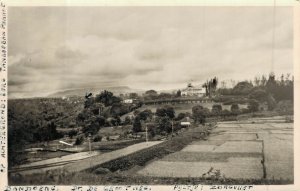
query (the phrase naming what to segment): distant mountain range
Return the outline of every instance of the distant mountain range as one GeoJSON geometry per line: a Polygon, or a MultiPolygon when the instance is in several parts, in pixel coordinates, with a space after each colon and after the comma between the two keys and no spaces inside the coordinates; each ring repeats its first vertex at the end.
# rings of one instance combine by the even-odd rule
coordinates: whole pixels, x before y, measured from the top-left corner
{"type": "Polygon", "coordinates": [[[93,93],[93,95],[98,94],[102,91],[106,90],[111,92],[117,95],[129,93],[136,93],[140,94],[144,93],[144,90],[132,89],[130,87],[126,86],[115,86],[113,87],[101,87],[83,88],[74,89],[62,90],[58,91],[47,96],[48,97],[64,97],[79,96],[83,96],[87,93],[93,93]]]}

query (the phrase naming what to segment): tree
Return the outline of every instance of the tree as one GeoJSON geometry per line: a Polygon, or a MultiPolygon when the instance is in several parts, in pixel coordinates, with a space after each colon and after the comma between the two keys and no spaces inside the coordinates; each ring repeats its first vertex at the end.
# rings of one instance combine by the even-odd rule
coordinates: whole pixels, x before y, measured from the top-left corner
{"type": "Polygon", "coordinates": [[[235,103],[231,105],[231,112],[235,114],[237,114],[239,111],[239,105],[235,103]]]}
{"type": "Polygon", "coordinates": [[[276,90],[278,85],[277,84],[275,80],[275,76],[272,72],[269,76],[269,78],[266,84],[267,91],[272,94],[276,94],[276,90]]]}
{"type": "Polygon", "coordinates": [[[246,81],[242,81],[244,82],[239,82],[233,89],[233,93],[237,95],[248,95],[251,91],[253,87],[254,86],[250,83],[246,81]]]}
{"type": "Polygon", "coordinates": [[[255,112],[259,110],[259,103],[255,100],[250,100],[248,107],[249,111],[251,112],[255,112]]]}
{"type": "Polygon", "coordinates": [[[129,112],[129,107],[127,105],[120,103],[113,103],[110,110],[110,114],[115,117],[117,117],[125,114],[129,112]]]}
{"type": "Polygon", "coordinates": [[[209,80],[207,80],[207,82],[203,84],[202,88],[203,87],[204,87],[206,91],[206,95],[210,97],[211,97],[213,93],[214,95],[217,89],[218,81],[217,77],[215,77],[209,80]]]}
{"type": "Polygon", "coordinates": [[[274,97],[270,94],[267,96],[268,110],[271,111],[276,107],[276,101],[274,97]]]}
{"type": "Polygon", "coordinates": [[[266,101],[267,99],[267,95],[268,95],[266,91],[262,89],[256,89],[250,93],[249,96],[250,98],[255,99],[261,102],[266,101]]]}
{"type": "Polygon", "coordinates": [[[142,128],[141,130],[142,124],[141,126],[140,118],[139,117],[135,117],[133,124],[133,129],[132,129],[134,133],[141,132],[142,128]]]}
{"type": "Polygon", "coordinates": [[[185,118],[186,116],[186,114],[184,113],[179,113],[177,117],[174,119],[177,121],[179,121],[185,118]]]}
{"type": "Polygon", "coordinates": [[[222,110],[222,106],[219,104],[214,104],[212,107],[212,113],[216,115],[220,114],[222,110]]]}
{"type": "Polygon", "coordinates": [[[95,100],[96,102],[100,102],[104,104],[106,106],[104,107],[110,106],[115,103],[117,103],[121,102],[121,98],[114,96],[113,93],[105,90],[103,91],[99,94],[97,94],[95,100]]]}
{"type": "Polygon", "coordinates": [[[261,87],[262,86],[265,86],[267,81],[267,79],[265,75],[262,75],[260,82],[261,87]]]}
{"type": "Polygon", "coordinates": [[[68,135],[72,140],[73,136],[76,136],[78,133],[78,131],[76,130],[72,130],[68,132],[68,135]]]}
{"type": "Polygon", "coordinates": [[[124,120],[124,125],[130,125],[132,122],[131,118],[128,116],[126,116],[124,120]]]}
{"type": "Polygon", "coordinates": [[[161,132],[166,131],[164,132],[170,133],[172,130],[172,124],[170,120],[167,116],[163,117],[160,117],[158,121],[158,127],[161,132]]]}
{"type": "Polygon", "coordinates": [[[144,93],[147,95],[152,96],[156,96],[157,94],[158,93],[154,90],[149,90],[144,93]]]}
{"type": "Polygon", "coordinates": [[[84,140],[83,136],[78,137],[76,138],[75,145],[81,145],[84,140]]]}
{"type": "Polygon", "coordinates": [[[209,110],[207,108],[203,108],[201,105],[197,105],[193,107],[192,110],[192,114],[194,119],[196,123],[199,123],[204,124],[205,122],[205,120],[209,113],[209,110]]]}
{"type": "Polygon", "coordinates": [[[170,118],[171,119],[173,119],[175,116],[175,112],[173,107],[171,106],[163,106],[165,107],[157,108],[156,113],[156,115],[160,117],[164,117],[166,116],[170,118]]]}
{"type": "Polygon", "coordinates": [[[260,86],[260,77],[259,76],[255,76],[254,79],[254,85],[256,86],[260,86]]]}
{"type": "Polygon", "coordinates": [[[121,120],[119,116],[115,116],[117,117],[111,118],[111,121],[110,121],[113,126],[119,126],[121,124],[121,120]]]}
{"type": "Polygon", "coordinates": [[[153,114],[152,115],[152,111],[149,109],[145,109],[145,110],[139,113],[138,115],[140,119],[145,121],[146,120],[149,118],[151,119],[153,114]]]}
{"type": "Polygon", "coordinates": [[[176,97],[181,97],[181,90],[178,90],[176,93],[176,97]]]}
{"type": "Polygon", "coordinates": [[[138,94],[136,93],[130,93],[129,96],[129,98],[133,99],[137,99],[138,98],[138,94]]]}
{"type": "Polygon", "coordinates": [[[221,87],[222,89],[226,89],[226,81],[222,81],[221,83],[221,87]]]}
{"type": "Polygon", "coordinates": [[[84,108],[88,108],[92,106],[95,102],[95,99],[91,97],[87,98],[86,97],[84,104],[84,108]]]}

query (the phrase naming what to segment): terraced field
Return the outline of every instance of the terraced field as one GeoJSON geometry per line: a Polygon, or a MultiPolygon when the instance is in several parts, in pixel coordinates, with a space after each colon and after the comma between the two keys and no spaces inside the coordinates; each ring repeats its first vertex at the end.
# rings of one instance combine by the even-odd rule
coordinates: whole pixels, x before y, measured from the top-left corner
{"type": "Polygon", "coordinates": [[[220,122],[212,132],[208,139],[194,142],[182,149],[181,151],[170,154],[159,160],[152,162],[139,171],[138,174],[153,177],[206,177],[217,176],[225,178],[238,179],[284,179],[293,180],[293,123],[285,123],[285,118],[281,117],[276,117],[272,118],[256,118],[249,120],[230,122],[220,122]]]}

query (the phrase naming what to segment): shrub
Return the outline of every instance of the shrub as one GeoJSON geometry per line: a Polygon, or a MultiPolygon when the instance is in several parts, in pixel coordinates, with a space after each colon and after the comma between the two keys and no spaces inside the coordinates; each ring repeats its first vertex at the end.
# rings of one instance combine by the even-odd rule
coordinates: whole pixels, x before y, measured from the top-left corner
{"type": "Polygon", "coordinates": [[[179,121],[186,117],[186,114],[184,113],[179,113],[177,117],[174,119],[177,121],[179,121]]]}
{"type": "Polygon", "coordinates": [[[167,106],[166,104],[166,106],[159,108],[157,108],[156,113],[156,115],[160,117],[164,117],[166,116],[172,119],[175,117],[175,111],[173,107],[171,106],[167,106]]]}
{"type": "Polygon", "coordinates": [[[217,115],[221,113],[222,109],[222,106],[219,104],[214,104],[212,107],[212,114],[213,114],[217,115]]]}
{"type": "Polygon", "coordinates": [[[81,145],[82,144],[84,139],[83,136],[78,137],[76,138],[75,145],[81,145]]]}
{"type": "Polygon", "coordinates": [[[133,132],[135,132],[136,133],[141,131],[142,129],[141,130],[142,124],[141,126],[140,118],[139,117],[135,117],[133,124],[133,130],[132,128],[133,132]]]}
{"type": "Polygon", "coordinates": [[[209,110],[207,108],[203,108],[201,105],[197,105],[192,108],[193,117],[196,123],[198,122],[202,124],[206,123],[205,122],[205,118],[209,115],[209,110]]]}
{"type": "Polygon", "coordinates": [[[77,130],[72,130],[68,132],[68,135],[71,139],[74,135],[75,137],[78,133],[78,131],[77,130]]]}
{"type": "Polygon", "coordinates": [[[100,142],[102,140],[102,136],[98,135],[94,137],[93,142],[100,142]]]}
{"type": "Polygon", "coordinates": [[[235,114],[238,114],[239,112],[239,105],[235,103],[231,105],[231,112],[235,114]]]}
{"type": "Polygon", "coordinates": [[[255,100],[251,100],[249,103],[248,108],[250,112],[255,112],[259,110],[259,103],[255,100]]]}

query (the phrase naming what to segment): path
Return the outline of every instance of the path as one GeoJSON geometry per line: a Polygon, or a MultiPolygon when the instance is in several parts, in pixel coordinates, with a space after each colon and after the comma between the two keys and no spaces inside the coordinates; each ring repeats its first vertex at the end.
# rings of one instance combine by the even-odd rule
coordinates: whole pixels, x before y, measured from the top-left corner
{"type": "Polygon", "coordinates": [[[163,141],[152,141],[150,142],[144,142],[132,145],[125,148],[106,153],[100,153],[94,152],[90,154],[86,154],[86,152],[82,153],[77,153],[73,155],[69,155],[64,157],[52,159],[45,160],[23,165],[18,168],[12,169],[11,173],[17,172],[23,175],[29,174],[40,173],[44,173],[49,170],[54,170],[58,169],[63,170],[70,172],[76,172],[86,170],[93,167],[100,165],[104,163],[136,152],[150,147],[158,144],[163,141]]]}

